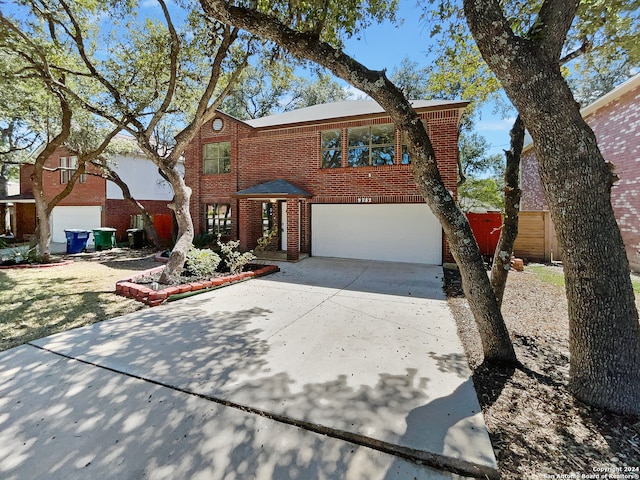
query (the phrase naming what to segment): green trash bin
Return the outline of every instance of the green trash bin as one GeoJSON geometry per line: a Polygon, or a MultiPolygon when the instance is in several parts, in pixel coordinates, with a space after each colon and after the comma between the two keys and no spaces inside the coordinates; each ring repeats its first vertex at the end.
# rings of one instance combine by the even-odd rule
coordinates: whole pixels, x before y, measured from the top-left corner
{"type": "Polygon", "coordinates": [[[93,231],[95,246],[96,251],[100,251],[104,249],[110,249],[114,247],[116,242],[115,243],[116,230],[115,228],[103,227],[102,228],[94,229],[93,231]]]}

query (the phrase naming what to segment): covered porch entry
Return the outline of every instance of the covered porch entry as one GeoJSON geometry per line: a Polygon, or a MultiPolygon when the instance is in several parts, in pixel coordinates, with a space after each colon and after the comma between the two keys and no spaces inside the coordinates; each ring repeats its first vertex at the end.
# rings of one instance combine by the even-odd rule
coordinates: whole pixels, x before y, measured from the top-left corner
{"type": "Polygon", "coordinates": [[[302,200],[313,196],[309,192],[283,179],[278,179],[241,190],[234,194],[239,200],[239,233],[240,247],[247,250],[256,248],[260,244],[264,244],[272,250],[286,252],[286,260],[297,261],[300,257],[300,245],[302,217],[301,206],[302,200]]]}

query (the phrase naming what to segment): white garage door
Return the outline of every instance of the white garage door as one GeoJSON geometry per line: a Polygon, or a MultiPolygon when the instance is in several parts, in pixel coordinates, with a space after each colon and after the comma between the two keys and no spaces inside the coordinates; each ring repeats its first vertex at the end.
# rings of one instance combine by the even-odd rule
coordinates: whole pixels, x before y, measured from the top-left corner
{"type": "Polygon", "coordinates": [[[425,204],[313,204],[312,209],[312,255],[360,259],[368,259],[429,264],[442,264],[442,232],[440,224],[425,204]]]}
{"type": "MultiPolygon", "coordinates": [[[[58,206],[53,209],[51,216],[52,238],[52,242],[66,242],[65,229],[82,229],[91,230],[101,227],[101,206],[58,206]]],[[[93,243],[93,235],[90,235],[90,242],[93,243]]]]}

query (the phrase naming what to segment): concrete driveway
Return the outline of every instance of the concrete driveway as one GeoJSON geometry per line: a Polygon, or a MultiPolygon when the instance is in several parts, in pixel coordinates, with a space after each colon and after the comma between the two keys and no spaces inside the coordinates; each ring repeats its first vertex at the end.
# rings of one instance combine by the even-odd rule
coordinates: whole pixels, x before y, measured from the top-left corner
{"type": "Polygon", "coordinates": [[[42,339],[0,354],[0,477],[8,479],[36,478],[307,479],[446,479],[467,476],[496,476],[496,463],[456,328],[442,292],[441,267],[381,262],[310,258],[295,264],[282,263],[279,273],[42,339]]]}

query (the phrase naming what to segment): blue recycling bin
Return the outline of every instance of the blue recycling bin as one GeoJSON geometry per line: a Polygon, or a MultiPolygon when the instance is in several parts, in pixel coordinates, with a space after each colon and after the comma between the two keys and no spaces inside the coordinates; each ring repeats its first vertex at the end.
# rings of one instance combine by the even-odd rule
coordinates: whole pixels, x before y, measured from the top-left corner
{"type": "Polygon", "coordinates": [[[91,231],[79,229],[67,229],[65,233],[67,241],[67,246],[66,253],[71,254],[80,253],[86,249],[87,244],[91,231]]]}

